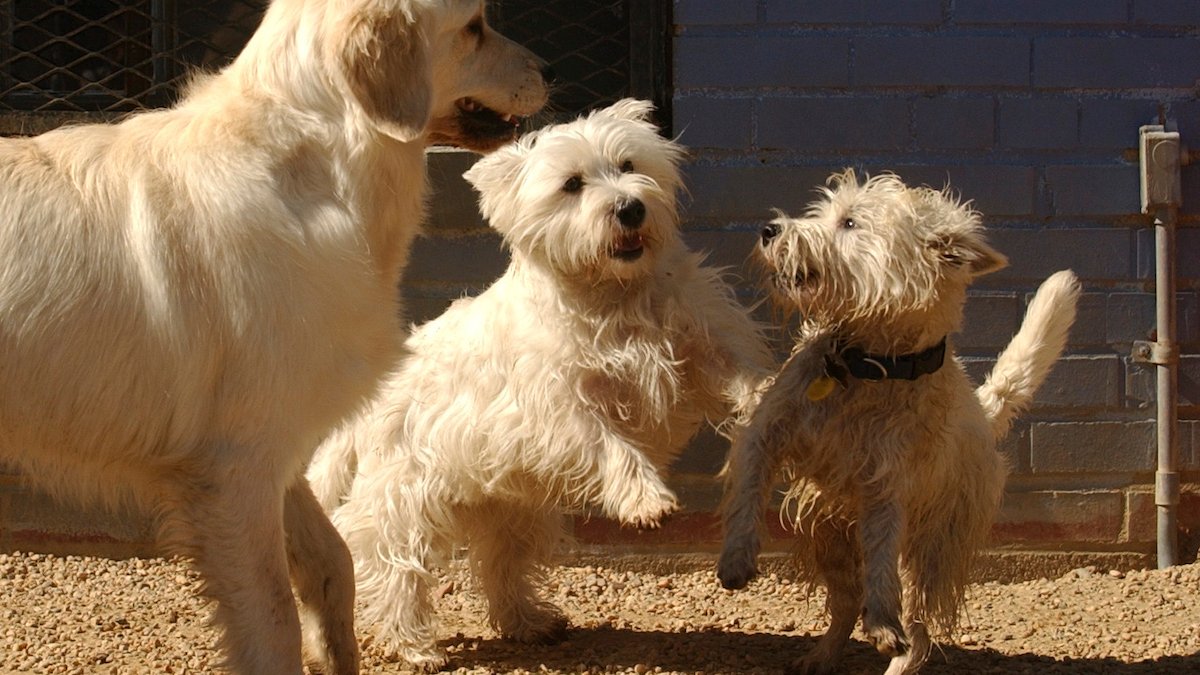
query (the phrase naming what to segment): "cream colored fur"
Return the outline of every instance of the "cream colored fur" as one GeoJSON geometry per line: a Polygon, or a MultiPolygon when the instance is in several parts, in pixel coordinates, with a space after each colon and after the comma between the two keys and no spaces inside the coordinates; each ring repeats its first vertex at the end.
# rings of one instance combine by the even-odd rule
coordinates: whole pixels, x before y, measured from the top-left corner
{"type": "Polygon", "coordinates": [[[717,573],[725,587],[741,588],[754,576],[761,517],[780,466],[790,483],[783,511],[803,540],[799,552],[802,573],[810,584],[825,582],[832,625],[812,652],[793,664],[797,673],[834,673],[841,653],[861,613],[864,631],[880,652],[891,657],[887,674],[915,673],[930,654],[930,633],[947,635],[954,627],[974,556],[987,539],[1003,490],[1007,469],[995,446],[1016,414],[1028,404],[1063,349],[1080,288],[1071,271],[1056,272],[1038,289],[1019,331],[976,394],[950,349],[944,367],[914,380],[848,381],[824,398],[809,400],[809,386],[827,373],[827,360],[851,345],[884,357],[920,352],[959,330],[967,287],[974,278],[1003,266],[1006,260],[985,243],[977,215],[942,191],[908,187],[891,174],[860,182],[849,172],[833,177],[833,187],[799,219],[781,215],[764,230],[761,254],[780,301],[805,316],[801,338],[732,449],[723,514],[727,534],[717,573]]]}
{"type": "Polygon", "coordinates": [[[360,597],[387,643],[415,666],[436,669],[446,658],[436,644],[435,611],[430,594],[434,566],[451,554],[455,545],[467,544],[497,631],[521,642],[561,640],[567,624],[561,612],[537,595],[538,581],[562,533],[563,510],[590,506],[629,525],[652,527],[678,506],[661,475],[705,419],[719,424],[751,401],[756,386],[773,365],[758,330],[719,275],[681,242],[676,211],[681,147],[659,136],[648,120],[650,104],[626,100],[572,122],[540,130],[478,162],[465,176],[480,191],[482,210],[510,248],[513,261],[503,276],[478,297],[457,300],[443,315],[417,329],[407,343],[410,353],[365,413],[319,448],[308,477],[354,554],[360,597]]]}
{"type": "Polygon", "coordinates": [[[93,506],[136,505],[158,515],[165,550],[194,557],[215,610],[229,667],[239,673],[301,673],[301,631],[288,572],[306,616],[308,656],[331,673],[357,671],[351,557],[302,479],[304,466],[321,437],[367,397],[400,351],[396,286],[424,212],[424,150],[432,135],[486,150],[512,137],[512,125],[496,124],[479,132],[480,105],[520,116],[536,111],[547,99],[539,59],[487,28],[479,0],[276,0],[238,60],[218,74],[198,78],[176,107],[133,116],[119,125],[69,127],[29,139],[0,139],[0,461],[15,464],[35,483],[66,499],[93,506]]]}

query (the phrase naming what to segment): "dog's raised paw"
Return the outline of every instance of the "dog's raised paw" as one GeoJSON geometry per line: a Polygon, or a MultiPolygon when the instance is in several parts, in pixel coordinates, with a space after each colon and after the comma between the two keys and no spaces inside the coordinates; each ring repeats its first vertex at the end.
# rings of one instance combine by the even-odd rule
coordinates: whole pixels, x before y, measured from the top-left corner
{"type": "Polygon", "coordinates": [[[642,529],[657,529],[665,518],[679,510],[679,505],[674,495],[669,491],[644,496],[629,507],[624,509],[619,519],[625,524],[642,529]]]}

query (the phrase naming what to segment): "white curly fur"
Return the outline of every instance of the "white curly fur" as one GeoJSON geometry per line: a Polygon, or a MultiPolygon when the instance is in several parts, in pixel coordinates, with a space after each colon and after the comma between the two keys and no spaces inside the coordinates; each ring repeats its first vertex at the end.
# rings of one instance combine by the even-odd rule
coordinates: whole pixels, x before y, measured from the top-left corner
{"type": "Polygon", "coordinates": [[[864,631],[879,650],[892,658],[887,674],[915,673],[930,653],[930,631],[944,635],[954,626],[974,555],[986,541],[1002,492],[1008,468],[994,447],[1016,413],[1028,404],[1061,352],[1074,317],[1079,285],[1071,271],[1056,272],[1040,288],[1019,331],[976,396],[952,352],[943,368],[914,380],[849,381],[822,400],[809,401],[808,387],[826,372],[826,357],[849,345],[886,357],[923,351],[959,329],[967,287],[973,278],[1002,267],[1007,261],[985,243],[977,215],[944,191],[908,187],[890,173],[860,182],[851,171],[833,176],[833,187],[798,220],[781,215],[764,230],[761,254],[780,300],[806,317],[798,343],[732,449],[723,510],[726,534],[717,574],[726,587],[740,588],[754,576],[760,523],[777,470],[782,467],[790,484],[783,511],[805,541],[799,550],[801,571],[809,583],[825,582],[832,624],[815,649],[793,665],[799,673],[832,673],[861,612],[864,631]]]}
{"type": "Polygon", "coordinates": [[[458,300],[440,317],[418,328],[406,343],[410,353],[366,412],[321,446],[309,473],[314,489],[347,540],[356,561],[359,595],[387,642],[412,664],[429,669],[443,665],[446,655],[436,646],[430,570],[458,544],[466,542],[489,603],[490,622],[503,634],[524,642],[560,639],[567,625],[561,612],[537,595],[539,576],[560,537],[563,509],[590,506],[627,524],[651,528],[678,505],[661,475],[706,418],[717,425],[752,402],[757,385],[773,366],[758,329],[718,273],[682,244],[675,211],[682,148],[660,136],[649,120],[650,104],[626,99],[573,122],[543,129],[479,161],[465,176],[480,191],[482,211],[510,248],[513,261],[502,277],[478,297],[458,300]]]}

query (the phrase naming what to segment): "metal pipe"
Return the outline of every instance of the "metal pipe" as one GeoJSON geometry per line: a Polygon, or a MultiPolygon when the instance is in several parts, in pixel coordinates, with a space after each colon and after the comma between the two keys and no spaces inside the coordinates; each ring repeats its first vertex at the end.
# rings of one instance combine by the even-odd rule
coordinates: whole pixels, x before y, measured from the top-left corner
{"type": "Polygon", "coordinates": [[[1165,208],[1155,222],[1156,264],[1156,307],[1157,341],[1168,356],[1165,363],[1157,363],[1157,470],[1155,476],[1155,497],[1157,520],[1157,561],[1159,570],[1178,564],[1178,535],[1177,516],[1179,497],[1177,418],[1177,376],[1176,325],[1175,240],[1178,208],[1172,205],[1165,208]]]}
{"type": "Polygon", "coordinates": [[[1178,131],[1166,131],[1165,125],[1146,125],[1139,129],[1142,213],[1155,215],[1156,335],[1154,342],[1135,348],[1135,352],[1147,354],[1142,360],[1155,365],[1157,381],[1156,391],[1157,465],[1155,476],[1155,496],[1157,527],[1157,562],[1160,569],[1174,566],[1179,561],[1177,516],[1179,500],[1177,417],[1177,378],[1178,356],[1176,342],[1175,266],[1176,260],[1175,240],[1178,211],[1181,201],[1181,183],[1180,168],[1184,158],[1178,131]]]}

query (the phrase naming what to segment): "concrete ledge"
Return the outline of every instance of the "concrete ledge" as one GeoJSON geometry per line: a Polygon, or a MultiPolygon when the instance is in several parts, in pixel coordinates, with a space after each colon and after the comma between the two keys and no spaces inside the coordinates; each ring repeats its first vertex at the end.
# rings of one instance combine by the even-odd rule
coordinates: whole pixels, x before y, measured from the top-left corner
{"type": "MultiPolygon", "coordinates": [[[[560,556],[563,564],[599,566],[663,574],[714,569],[721,538],[719,518],[711,512],[693,512],[674,515],[657,530],[637,530],[603,518],[577,516],[569,523],[575,542],[560,556]]],[[[977,581],[1013,582],[1041,578],[1055,578],[1080,567],[1128,570],[1155,567],[1152,548],[1144,544],[1079,550],[1080,542],[1042,542],[1023,548],[996,547],[982,554],[975,576],[977,581]]],[[[124,520],[118,532],[92,528],[57,529],[50,527],[0,528],[0,552],[20,551],[61,555],[87,555],[119,559],[163,555],[153,542],[152,531],[144,520],[124,520]]],[[[772,518],[760,563],[762,572],[790,576],[793,563],[791,553],[797,541],[772,518]]],[[[1196,551],[1190,544],[1181,546],[1182,562],[1192,562],[1196,551]]],[[[59,506],[52,521],[60,523],[61,514],[70,513],[59,506]]]]}
{"type": "MultiPolygon", "coordinates": [[[[976,583],[989,582],[1012,583],[1043,578],[1051,579],[1060,577],[1076,569],[1093,566],[1099,570],[1121,570],[1148,569],[1156,566],[1152,554],[1135,552],[1074,552],[987,550],[981,556],[973,576],[976,583]]],[[[586,547],[571,551],[561,558],[562,564],[576,566],[590,565],[612,569],[667,574],[715,570],[717,555],[713,553],[691,553],[657,554],[653,553],[625,554],[613,552],[600,547],[586,547]]],[[[761,574],[776,574],[782,577],[793,577],[794,564],[792,555],[780,551],[760,555],[759,566],[761,574]]]]}

